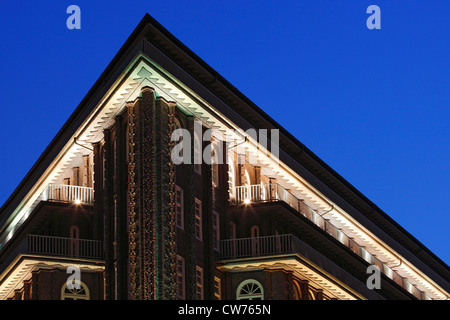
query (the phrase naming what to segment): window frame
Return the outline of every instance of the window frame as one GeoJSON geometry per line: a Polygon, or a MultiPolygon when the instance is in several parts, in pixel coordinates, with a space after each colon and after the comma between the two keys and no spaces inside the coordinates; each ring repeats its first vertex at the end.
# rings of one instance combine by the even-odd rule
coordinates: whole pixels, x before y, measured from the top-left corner
{"type": "Polygon", "coordinates": [[[184,191],[182,188],[177,185],[175,185],[175,214],[176,226],[182,230],[184,230],[184,191]],[[180,198],[181,198],[179,202],[177,200],[177,192],[181,193],[180,194],[180,198]],[[180,212],[177,211],[179,210],[180,212]]]}
{"type": "Polygon", "coordinates": [[[65,282],[61,288],[61,300],[90,300],[90,293],[89,289],[87,285],[81,281],[77,280],[77,282],[79,282],[81,288],[77,289],[75,288],[71,290],[72,289],[67,288],[67,282],[65,282]],[[85,294],[83,295],[75,292],[71,293],[66,293],[65,290],[67,289],[70,291],[74,290],[81,291],[79,290],[84,290],[85,294]],[[71,298],[69,299],[64,299],[66,298],[71,298]]]}
{"type": "Polygon", "coordinates": [[[193,155],[194,165],[194,172],[200,175],[202,174],[202,166],[203,156],[202,158],[203,150],[203,145],[200,139],[200,138],[196,132],[194,132],[194,148],[193,152],[194,156],[193,155]]]}
{"type": "Polygon", "coordinates": [[[221,279],[219,277],[215,276],[214,277],[214,281],[213,285],[214,295],[217,300],[221,300],[221,279]],[[217,287],[216,285],[217,282],[217,287]]]}
{"type": "Polygon", "coordinates": [[[213,210],[212,214],[212,218],[213,236],[213,249],[217,251],[219,251],[220,231],[220,216],[218,212],[214,210],[213,210]]]}
{"type": "Polygon", "coordinates": [[[197,240],[202,241],[203,241],[202,232],[202,202],[200,199],[196,198],[195,199],[195,236],[197,240]],[[197,228],[198,230],[198,235],[197,232],[197,228]]]}
{"type": "Polygon", "coordinates": [[[203,300],[204,298],[204,281],[203,276],[204,276],[203,272],[203,268],[197,265],[196,268],[196,299],[199,300],[203,300]]]}
{"type": "Polygon", "coordinates": [[[227,162],[228,168],[228,184],[229,196],[231,200],[234,200],[235,197],[236,183],[235,169],[233,161],[231,158],[232,157],[228,157],[228,164],[227,162]]]}
{"type": "Polygon", "coordinates": [[[178,255],[176,257],[176,293],[177,299],[184,300],[185,298],[185,261],[183,257],[178,255]],[[179,269],[180,265],[178,264],[181,263],[181,272],[179,269]],[[181,285],[181,293],[180,290],[180,283],[181,285]]]}
{"type": "Polygon", "coordinates": [[[236,291],[236,300],[264,300],[264,289],[261,283],[258,281],[254,279],[248,279],[241,282],[236,291]],[[244,287],[249,284],[252,284],[257,286],[260,290],[260,293],[256,294],[252,294],[245,296],[241,295],[240,292],[244,287]]]}

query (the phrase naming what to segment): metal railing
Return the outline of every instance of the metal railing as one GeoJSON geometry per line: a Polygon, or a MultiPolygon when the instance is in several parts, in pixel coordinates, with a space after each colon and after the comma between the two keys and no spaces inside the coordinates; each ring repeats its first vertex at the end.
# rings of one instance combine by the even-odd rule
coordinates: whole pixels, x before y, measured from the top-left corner
{"type": "Polygon", "coordinates": [[[12,237],[16,230],[21,226],[34,210],[39,203],[43,201],[51,201],[67,203],[75,203],[92,205],[94,202],[94,192],[92,187],[86,187],[69,185],[59,184],[48,184],[43,191],[28,208],[24,209],[20,219],[16,224],[13,229],[9,231],[8,235],[3,235],[0,239],[0,252],[6,244],[12,237]]]}
{"type": "Polygon", "coordinates": [[[333,225],[329,220],[325,219],[311,208],[302,200],[297,197],[280,185],[276,183],[271,184],[249,185],[235,187],[232,203],[236,204],[252,202],[262,202],[283,201],[289,205],[316,225],[346,246],[352,251],[370,264],[375,265],[379,268],[382,273],[401,286],[418,299],[431,300],[426,294],[381,261],[347,235],[340,229],[333,225]]]}
{"type": "Polygon", "coordinates": [[[232,259],[273,255],[293,253],[293,246],[292,242],[294,237],[293,235],[287,234],[288,235],[269,236],[250,238],[246,238],[223,240],[219,241],[220,255],[219,255],[221,259],[232,259]]]}
{"type": "Polygon", "coordinates": [[[87,187],[69,185],[57,184],[49,184],[44,192],[46,196],[44,197],[48,200],[61,202],[74,203],[93,204],[93,188],[87,187]]]}
{"type": "Polygon", "coordinates": [[[95,240],[79,239],[59,237],[38,235],[27,235],[26,240],[26,252],[32,254],[38,254],[54,256],[60,256],[76,258],[97,259],[104,259],[104,251],[103,242],[95,240]]]}
{"type": "Polygon", "coordinates": [[[242,203],[247,201],[258,202],[268,202],[280,200],[285,202],[297,210],[300,210],[300,200],[287,190],[280,185],[276,183],[270,184],[248,185],[243,186],[239,186],[235,188],[234,203],[242,203]]]}
{"type": "MultiPolygon", "coordinates": [[[[237,259],[268,256],[288,254],[302,254],[301,246],[301,241],[292,234],[284,234],[282,235],[266,236],[250,238],[245,238],[222,240],[219,242],[220,252],[219,258],[224,260],[233,259],[237,259]]],[[[416,297],[420,299],[424,298],[419,290],[415,291],[413,286],[405,279],[394,273],[394,277],[393,280],[402,287],[409,288],[416,297]]],[[[373,263],[378,266],[382,271],[385,266],[378,260],[373,263]]]]}

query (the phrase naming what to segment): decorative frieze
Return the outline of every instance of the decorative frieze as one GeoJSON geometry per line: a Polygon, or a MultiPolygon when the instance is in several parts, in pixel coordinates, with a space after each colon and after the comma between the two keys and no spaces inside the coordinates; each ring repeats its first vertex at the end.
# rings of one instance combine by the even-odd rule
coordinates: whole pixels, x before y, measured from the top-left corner
{"type": "Polygon", "coordinates": [[[171,162],[170,152],[173,146],[170,138],[174,127],[174,116],[175,104],[156,97],[153,88],[144,87],[141,92],[141,96],[132,103],[128,103],[128,191],[129,203],[128,207],[129,225],[129,258],[130,296],[134,299],[175,299],[176,291],[175,265],[176,259],[175,224],[175,208],[174,189],[175,185],[174,168],[171,162]]]}
{"type": "Polygon", "coordinates": [[[137,235],[138,231],[136,207],[136,184],[135,180],[136,174],[136,157],[135,148],[136,144],[135,139],[135,108],[133,103],[127,103],[128,119],[128,200],[128,215],[129,223],[128,234],[129,272],[129,294],[131,299],[138,299],[137,286],[137,250],[138,252],[137,243],[137,235]]]}

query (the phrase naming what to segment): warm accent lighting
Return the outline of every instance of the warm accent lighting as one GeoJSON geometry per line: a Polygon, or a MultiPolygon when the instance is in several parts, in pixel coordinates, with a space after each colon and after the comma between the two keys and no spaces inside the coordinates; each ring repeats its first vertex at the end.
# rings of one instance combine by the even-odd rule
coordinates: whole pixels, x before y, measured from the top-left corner
{"type": "Polygon", "coordinates": [[[250,202],[250,199],[245,199],[244,202],[244,204],[250,204],[251,200],[250,202]]]}
{"type": "Polygon", "coordinates": [[[81,200],[77,199],[73,202],[78,205],[81,204],[81,200]]]}

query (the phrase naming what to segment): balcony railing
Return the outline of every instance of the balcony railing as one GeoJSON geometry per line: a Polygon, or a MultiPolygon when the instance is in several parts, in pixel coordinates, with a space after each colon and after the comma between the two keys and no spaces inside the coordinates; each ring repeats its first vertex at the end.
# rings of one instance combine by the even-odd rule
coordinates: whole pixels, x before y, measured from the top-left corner
{"type": "Polygon", "coordinates": [[[104,249],[102,241],[81,239],[37,235],[28,235],[24,240],[25,249],[23,250],[27,253],[54,256],[60,256],[76,258],[93,259],[104,259],[104,249]]]}
{"type": "Polygon", "coordinates": [[[54,201],[72,203],[93,204],[93,188],[87,187],[69,185],[57,184],[49,184],[44,192],[44,199],[54,201]]]}
{"type": "MultiPolygon", "coordinates": [[[[283,234],[285,235],[266,236],[250,238],[246,238],[223,240],[219,241],[220,249],[220,259],[224,260],[248,258],[292,254],[302,254],[302,242],[293,235],[289,234],[283,234]]],[[[414,287],[406,279],[399,276],[394,280],[401,286],[405,288],[414,287]]],[[[422,296],[420,291],[414,292],[413,290],[415,296],[420,299],[429,299],[428,297],[422,296]]],[[[380,268],[383,266],[376,263],[380,268]]]]}
{"type": "Polygon", "coordinates": [[[246,238],[223,240],[219,241],[220,249],[220,259],[231,259],[255,257],[294,253],[294,247],[293,242],[296,238],[292,235],[288,234],[286,235],[272,236],[268,236],[252,238],[246,238]]]}
{"type": "Polygon", "coordinates": [[[4,271],[19,254],[28,254],[72,258],[85,259],[104,260],[104,246],[102,241],[94,240],[69,238],[49,236],[39,235],[27,235],[13,250],[12,252],[0,266],[0,273],[4,271]]]}
{"type": "Polygon", "coordinates": [[[390,268],[348,236],[340,229],[336,227],[320,215],[290,192],[280,185],[272,182],[272,184],[249,185],[236,187],[233,199],[234,204],[254,202],[264,202],[283,201],[289,205],[317,226],[332,236],[370,264],[375,265],[387,276],[417,298],[425,300],[432,300],[425,293],[410,283],[407,279],[400,276],[397,272],[390,268]]]}
{"type": "Polygon", "coordinates": [[[59,184],[48,184],[45,188],[30,206],[26,208],[22,211],[20,220],[16,224],[14,228],[6,235],[0,238],[0,251],[12,237],[15,232],[31,214],[39,203],[43,201],[50,201],[68,203],[93,205],[94,201],[94,193],[93,188],[87,187],[59,184]]]}

